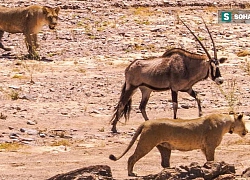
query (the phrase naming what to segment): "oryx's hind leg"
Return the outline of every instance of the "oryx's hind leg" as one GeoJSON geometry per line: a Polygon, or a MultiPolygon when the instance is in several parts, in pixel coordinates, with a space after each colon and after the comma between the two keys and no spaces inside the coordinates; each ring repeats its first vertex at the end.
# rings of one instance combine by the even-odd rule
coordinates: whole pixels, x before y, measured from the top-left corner
{"type": "Polygon", "coordinates": [[[201,102],[196,92],[191,88],[189,91],[186,92],[191,96],[194,97],[197,102],[199,114],[199,117],[202,116],[201,102]]]}
{"type": "Polygon", "coordinates": [[[171,90],[172,98],[173,107],[174,115],[174,119],[178,118],[177,117],[178,102],[178,92],[176,91],[171,90]]]}
{"type": "Polygon", "coordinates": [[[152,91],[152,90],[144,86],[139,87],[140,91],[141,89],[142,96],[139,108],[141,112],[143,117],[145,120],[149,120],[149,119],[146,113],[146,106],[148,102],[150,95],[152,91]]]}
{"type": "Polygon", "coordinates": [[[4,32],[5,31],[0,30],[0,48],[5,50],[6,51],[11,51],[11,48],[7,47],[2,44],[2,39],[4,32]]]}
{"type": "Polygon", "coordinates": [[[130,113],[125,111],[130,111],[128,110],[132,107],[127,107],[130,106],[131,102],[132,95],[133,95],[137,87],[130,85],[128,85],[125,83],[122,90],[122,93],[114,114],[111,121],[112,121],[112,127],[111,131],[114,133],[117,133],[117,131],[116,127],[117,123],[122,116],[125,115],[125,117],[127,117],[126,113],[130,113]]]}

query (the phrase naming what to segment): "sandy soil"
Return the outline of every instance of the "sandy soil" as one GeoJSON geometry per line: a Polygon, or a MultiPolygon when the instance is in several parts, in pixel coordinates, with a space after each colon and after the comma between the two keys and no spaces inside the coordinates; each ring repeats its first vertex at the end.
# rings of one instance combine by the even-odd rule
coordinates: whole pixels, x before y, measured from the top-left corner
{"type": "MultiPolygon", "coordinates": [[[[115,106],[118,101],[122,85],[124,81],[124,69],[133,59],[154,56],[161,56],[168,47],[181,47],[192,52],[202,52],[199,46],[184,26],[176,20],[177,13],[182,17],[202,40],[212,55],[212,44],[199,16],[203,15],[215,39],[219,57],[227,57],[228,61],[220,66],[225,82],[220,88],[210,79],[199,82],[194,87],[201,95],[204,115],[212,113],[226,113],[230,110],[229,101],[225,97],[233,96],[233,106],[235,111],[244,112],[246,121],[249,127],[249,92],[249,56],[238,57],[237,52],[248,49],[250,44],[249,31],[249,26],[244,24],[217,24],[217,10],[225,8],[235,8],[233,3],[214,1],[219,7],[195,6],[177,6],[175,1],[169,1],[173,4],[169,7],[164,7],[162,1],[144,1],[151,7],[135,7],[142,2],[132,1],[38,1],[20,1],[14,4],[9,1],[4,1],[3,5],[10,7],[37,4],[61,7],[59,22],[57,29],[51,32],[46,26],[39,35],[41,61],[23,60],[22,56],[27,53],[22,34],[4,34],[3,43],[14,48],[10,53],[1,50],[0,63],[2,67],[0,71],[1,104],[0,149],[0,179],[8,180],[27,179],[46,179],[57,174],[92,165],[103,164],[111,166],[114,179],[128,179],[126,166],[128,157],[132,154],[133,149],[123,158],[115,163],[108,159],[109,154],[120,154],[125,148],[138,125],[144,121],[139,111],[138,106],[141,95],[138,91],[133,97],[133,109],[130,120],[125,124],[123,118],[118,125],[119,134],[114,135],[110,132],[111,126],[109,122],[115,106]],[[6,145],[7,142],[17,142],[18,145],[6,145]]],[[[249,151],[250,139],[249,133],[244,139],[234,135],[226,134],[221,144],[216,151],[216,160],[234,164],[238,174],[250,166],[250,155],[249,151]]],[[[170,91],[153,93],[147,108],[148,115],[152,119],[173,116],[170,91]]],[[[144,175],[161,172],[160,159],[160,153],[155,149],[136,164],[135,171],[140,175],[144,175]]],[[[205,158],[200,150],[187,152],[173,151],[171,158],[171,166],[188,165],[192,162],[205,163],[205,158]]],[[[185,93],[180,93],[178,117],[183,118],[194,118],[198,116],[197,103],[185,93]]],[[[183,1],[190,4],[193,1],[183,1]]]]}

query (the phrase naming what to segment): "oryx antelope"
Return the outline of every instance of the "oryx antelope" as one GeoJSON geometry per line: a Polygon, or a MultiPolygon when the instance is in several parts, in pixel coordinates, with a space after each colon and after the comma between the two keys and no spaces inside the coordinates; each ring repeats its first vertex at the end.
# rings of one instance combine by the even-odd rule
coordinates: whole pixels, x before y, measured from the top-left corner
{"type": "Polygon", "coordinates": [[[155,57],[141,60],[134,60],[125,70],[125,82],[123,86],[119,101],[115,109],[113,116],[111,120],[112,124],[112,132],[117,132],[116,125],[119,119],[124,116],[126,121],[129,117],[130,111],[131,110],[132,96],[138,86],[141,91],[142,97],[139,107],[145,120],[149,120],[145,110],[151,91],[162,91],[171,90],[174,115],[174,119],[176,119],[178,104],[178,91],[187,92],[191,96],[195,98],[198,104],[199,116],[202,115],[200,100],[197,96],[196,92],[192,89],[193,85],[198,82],[209,77],[218,84],[222,84],[223,80],[218,65],[226,60],[226,58],[217,59],[217,54],[214,42],[211,34],[205,22],[203,21],[213,44],[214,58],[212,58],[203,44],[185,23],[180,19],[181,21],[187,28],[199,43],[207,55],[201,55],[189,52],[183,49],[175,48],[168,50],[160,57],[155,57]]]}

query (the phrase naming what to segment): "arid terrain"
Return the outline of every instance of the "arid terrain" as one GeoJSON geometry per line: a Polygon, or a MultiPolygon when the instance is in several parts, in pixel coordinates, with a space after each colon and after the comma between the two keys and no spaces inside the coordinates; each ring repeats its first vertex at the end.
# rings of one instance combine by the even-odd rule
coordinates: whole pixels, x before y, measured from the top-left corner
{"type": "MultiPolygon", "coordinates": [[[[14,7],[36,4],[61,7],[57,29],[53,31],[46,27],[38,34],[39,38],[41,61],[22,59],[27,52],[22,34],[4,34],[3,43],[13,48],[12,52],[6,52],[0,49],[0,96],[1,100],[0,111],[0,160],[0,180],[36,180],[47,179],[57,174],[92,165],[110,165],[114,179],[127,179],[127,159],[132,154],[134,147],[121,160],[114,162],[108,159],[110,154],[120,155],[129,142],[135,130],[144,120],[138,108],[141,96],[139,90],[133,97],[133,108],[130,119],[125,125],[123,117],[118,124],[119,134],[112,134],[109,122],[120,95],[121,89],[124,82],[124,70],[133,60],[153,56],[161,56],[169,47],[179,47],[195,53],[203,53],[203,51],[183,24],[178,21],[177,14],[181,17],[201,40],[213,57],[213,49],[211,41],[200,16],[204,18],[214,38],[218,52],[218,57],[228,57],[226,63],[220,65],[220,69],[225,81],[221,86],[216,85],[211,79],[201,81],[193,87],[200,94],[204,116],[211,113],[227,113],[232,110],[244,113],[248,128],[250,129],[250,89],[249,85],[250,77],[250,31],[249,24],[218,24],[218,17],[217,10],[222,9],[237,9],[250,7],[246,1],[213,1],[197,3],[191,0],[177,1],[173,0],[167,1],[144,1],[126,0],[104,1],[92,0],[74,1],[58,0],[17,1],[3,0],[1,6],[14,7]]],[[[250,167],[250,132],[245,138],[241,138],[237,135],[226,134],[215,155],[216,160],[236,165],[236,174],[240,175],[246,168],[250,167]]],[[[152,93],[147,109],[148,116],[152,119],[165,117],[172,118],[173,114],[170,91],[152,93]]],[[[155,149],[137,163],[134,170],[141,176],[160,172],[162,168],[160,164],[160,153],[155,149]]],[[[205,157],[200,150],[187,152],[173,151],[171,158],[171,166],[189,165],[192,161],[204,165],[205,157]]],[[[197,102],[186,93],[179,93],[179,101],[178,118],[194,118],[198,116],[197,102]]]]}

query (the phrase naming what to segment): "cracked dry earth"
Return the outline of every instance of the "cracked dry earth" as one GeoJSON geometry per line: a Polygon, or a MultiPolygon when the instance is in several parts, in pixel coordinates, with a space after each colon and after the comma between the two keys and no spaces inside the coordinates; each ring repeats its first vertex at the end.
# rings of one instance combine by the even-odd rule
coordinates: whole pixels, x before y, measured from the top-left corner
{"type": "MultiPolygon", "coordinates": [[[[168,47],[180,47],[192,52],[203,52],[188,31],[176,18],[178,13],[181,17],[203,41],[212,54],[212,44],[199,16],[202,15],[208,25],[216,43],[219,57],[227,57],[228,61],[220,67],[225,83],[219,87],[209,79],[197,83],[193,88],[201,94],[204,115],[211,113],[227,113],[230,109],[229,102],[233,102],[234,111],[244,112],[248,127],[250,114],[249,59],[250,30],[247,24],[218,24],[217,9],[224,9],[245,7],[247,1],[212,1],[195,4],[195,1],[188,0],[184,1],[99,1],[95,0],[77,1],[25,1],[16,1],[4,0],[1,5],[9,7],[37,4],[61,7],[57,29],[52,32],[47,26],[39,33],[39,37],[41,61],[27,60],[22,60],[22,56],[27,53],[22,34],[4,34],[3,43],[14,48],[11,52],[0,51],[0,63],[2,67],[0,73],[1,100],[0,153],[0,179],[8,180],[47,179],[57,174],[92,165],[102,164],[111,166],[114,179],[127,179],[127,160],[134,148],[123,158],[115,163],[107,158],[111,153],[117,155],[123,151],[131,139],[135,129],[144,121],[139,111],[138,106],[141,95],[138,91],[133,97],[133,108],[130,119],[125,125],[123,118],[118,125],[119,134],[111,134],[109,121],[120,95],[120,91],[124,80],[124,69],[133,59],[162,55],[168,47]],[[239,52],[245,51],[244,57],[239,56],[239,52]],[[234,100],[228,100],[229,95],[233,96],[234,100]],[[17,142],[12,145],[8,142],[17,142]]],[[[241,174],[243,170],[250,167],[250,134],[243,139],[236,135],[226,134],[221,144],[216,151],[216,160],[234,164],[236,168],[236,174],[241,174]]],[[[151,119],[173,116],[170,91],[152,93],[147,109],[148,114],[151,119]]],[[[160,163],[160,155],[155,148],[135,165],[135,171],[140,175],[156,174],[162,170],[160,163]]],[[[203,165],[206,161],[200,150],[187,152],[173,151],[171,158],[171,166],[189,165],[192,161],[203,165]]],[[[178,117],[183,118],[194,118],[198,116],[197,103],[185,93],[180,93],[178,117]]]]}

